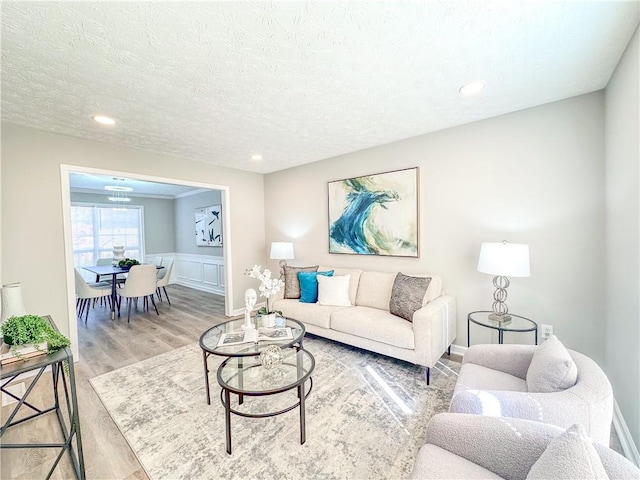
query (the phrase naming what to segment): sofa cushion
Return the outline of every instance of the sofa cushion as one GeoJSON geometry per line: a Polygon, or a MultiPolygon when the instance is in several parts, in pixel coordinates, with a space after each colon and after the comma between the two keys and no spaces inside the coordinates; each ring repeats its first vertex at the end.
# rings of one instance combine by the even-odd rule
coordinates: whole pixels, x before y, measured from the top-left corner
{"type": "Polygon", "coordinates": [[[547,393],[565,390],[575,385],[577,378],[577,367],[573,359],[563,344],[559,341],[555,335],[553,335],[539,346],[533,356],[527,372],[526,379],[528,387],[528,391],[533,392],[547,393]]]}
{"type": "Polygon", "coordinates": [[[389,301],[391,294],[393,283],[395,279],[396,273],[365,271],[360,275],[360,280],[356,297],[356,305],[376,308],[389,311],[389,301]]]}
{"type": "Polygon", "coordinates": [[[527,392],[527,384],[524,380],[513,375],[472,363],[464,363],[461,368],[454,392],[454,396],[462,391],[471,390],[501,390],[508,391],[527,392]]]}
{"type": "Polygon", "coordinates": [[[411,478],[419,480],[472,479],[490,479],[492,480],[501,479],[501,477],[486,469],[466,459],[437,446],[430,444],[426,444],[421,447],[418,453],[411,478]]]}
{"type": "Polygon", "coordinates": [[[527,480],[560,479],[601,479],[608,480],[608,476],[598,454],[581,425],[575,424],[550,442],[546,449],[532,467],[527,476],[527,480]]]}
{"type": "Polygon", "coordinates": [[[389,312],[411,322],[413,321],[413,314],[423,306],[423,300],[431,280],[431,277],[413,277],[398,273],[395,277],[389,302],[389,312]]]}
{"type": "MultiPolygon", "coordinates": [[[[391,297],[393,284],[397,274],[396,272],[381,272],[365,271],[360,274],[360,280],[357,291],[356,300],[354,304],[364,306],[382,309],[389,310],[389,301],[391,297]]],[[[420,277],[427,277],[432,278],[422,301],[423,306],[429,302],[442,295],[442,281],[439,276],[427,274],[411,274],[411,276],[420,277]]]]}
{"type": "Polygon", "coordinates": [[[333,270],[323,272],[298,272],[298,277],[300,285],[300,302],[307,303],[316,303],[318,300],[318,284],[317,277],[318,275],[331,276],[333,275],[333,270]]]}
{"type": "Polygon", "coordinates": [[[318,304],[328,306],[350,306],[352,305],[349,298],[349,291],[350,275],[332,277],[328,276],[321,276],[317,277],[318,283],[318,304]]]}
{"type": "Polygon", "coordinates": [[[330,328],[331,318],[331,313],[344,309],[354,308],[352,307],[322,306],[317,304],[303,303],[296,299],[281,299],[273,303],[273,308],[282,312],[283,316],[299,320],[305,324],[309,324],[328,329],[330,328]]]}
{"type": "Polygon", "coordinates": [[[349,295],[349,299],[352,305],[356,305],[356,296],[358,289],[359,282],[361,274],[363,273],[362,270],[356,269],[339,268],[323,266],[321,265],[318,269],[322,271],[334,270],[334,276],[339,276],[350,275],[349,295]]]}
{"type": "Polygon", "coordinates": [[[296,299],[300,298],[300,290],[299,281],[297,273],[302,271],[307,272],[318,271],[318,265],[313,266],[303,267],[284,266],[285,281],[284,298],[287,299],[296,299]]]}
{"type": "Polygon", "coordinates": [[[406,349],[415,349],[414,336],[412,324],[383,310],[359,306],[334,312],[331,316],[331,328],[334,330],[406,349]]]}

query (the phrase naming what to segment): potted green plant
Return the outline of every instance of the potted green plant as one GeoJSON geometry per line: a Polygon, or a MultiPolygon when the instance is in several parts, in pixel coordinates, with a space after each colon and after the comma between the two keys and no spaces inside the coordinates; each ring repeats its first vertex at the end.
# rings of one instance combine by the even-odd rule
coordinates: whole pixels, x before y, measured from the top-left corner
{"type": "Polygon", "coordinates": [[[23,346],[30,346],[37,351],[47,353],[52,353],[62,348],[70,345],[69,339],[54,329],[48,321],[42,317],[28,314],[28,315],[10,317],[1,327],[4,344],[5,343],[11,346],[11,352],[12,356],[26,359],[23,354],[23,346]]]}
{"type": "Polygon", "coordinates": [[[129,268],[133,266],[138,265],[141,263],[135,259],[126,258],[118,262],[118,266],[124,268],[129,268]]]}

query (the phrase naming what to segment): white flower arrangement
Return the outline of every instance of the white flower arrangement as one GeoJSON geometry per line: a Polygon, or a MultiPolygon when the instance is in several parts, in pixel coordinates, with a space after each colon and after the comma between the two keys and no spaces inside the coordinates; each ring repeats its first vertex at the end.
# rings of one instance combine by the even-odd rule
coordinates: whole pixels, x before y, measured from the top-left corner
{"type": "Polygon", "coordinates": [[[267,308],[260,309],[258,313],[264,313],[266,314],[275,313],[279,312],[272,312],[270,308],[270,298],[274,295],[279,292],[284,285],[284,282],[279,278],[272,278],[272,272],[266,268],[263,271],[261,265],[255,265],[245,273],[250,277],[260,280],[259,292],[260,290],[260,296],[265,298],[267,303],[267,308]]]}

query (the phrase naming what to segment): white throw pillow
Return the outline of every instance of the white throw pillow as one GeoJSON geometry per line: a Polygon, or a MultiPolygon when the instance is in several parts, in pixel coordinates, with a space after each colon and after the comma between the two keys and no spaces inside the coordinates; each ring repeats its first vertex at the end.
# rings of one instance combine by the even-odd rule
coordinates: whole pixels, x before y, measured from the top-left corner
{"type": "Polygon", "coordinates": [[[532,467],[527,476],[527,480],[560,479],[576,479],[585,480],[589,479],[608,480],[608,476],[597,452],[581,425],[575,424],[550,442],[545,450],[532,467]]]}
{"type": "Polygon", "coordinates": [[[568,351],[555,335],[553,335],[537,348],[533,356],[527,372],[526,379],[528,392],[548,393],[562,391],[574,386],[577,380],[577,367],[568,351]]]}
{"type": "Polygon", "coordinates": [[[343,306],[350,306],[352,305],[349,298],[349,293],[350,275],[328,277],[319,275],[318,278],[318,305],[343,306]]]}

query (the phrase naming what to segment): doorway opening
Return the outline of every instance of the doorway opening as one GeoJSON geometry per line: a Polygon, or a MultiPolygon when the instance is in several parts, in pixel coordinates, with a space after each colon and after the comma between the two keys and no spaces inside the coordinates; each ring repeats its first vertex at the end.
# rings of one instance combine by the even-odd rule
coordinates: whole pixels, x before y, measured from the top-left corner
{"type": "Polygon", "coordinates": [[[125,179],[136,188],[126,193],[128,197],[138,196],[138,203],[147,203],[147,222],[150,228],[143,228],[141,247],[137,250],[141,263],[163,254],[175,262],[172,276],[177,283],[223,296],[225,315],[231,315],[232,305],[230,235],[230,226],[229,186],[220,185],[125,172],[61,164],[61,185],[63,209],[65,256],[69,319],[69,335],[74,355],[79,358],[78,327],[76,319],[74,269],[80,255],[86,255],[85,261],[94,261],[96,256],[107,256],[106,247],[98,245],[86,249],[89,253],[85,252],[76,244],[74,249],[72,218],[72,205],[114,203],[115,207],[122,204],[122,196],[109,200],[104,189],[105,182],[111,184],[120,179],[125,179]],[[220,202],[223,243],[219,248],[198,248],[196,243],[193,206],[208,207],[197,203],[209,198],[218,198],[220,202]],[[179,262],[190,256],[192,261],[202,255],[202,250],[212,254],[210,258],[218,257],[221,261],[209,261],[219,271],[207,270],[204,274],[218,281],[203,281],[198,286],[195,276],[189,270],[196,262],[183,260],[181,268],[179,262]],[[157,213],[152,214],[152,204],[161,204],[160,199],[168,200],[172,196],[174,204],[174,225],[156,225],[163,220],[157,213]],[[181,237],[172,243],[171,234],[164,236],[158,233],[163,228],[173,232],[173,237],[181,237]],[[191,251],[186,242],[189,237],[193,238],[191,251]]]}

